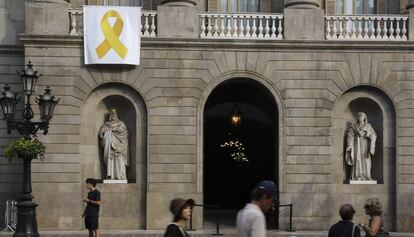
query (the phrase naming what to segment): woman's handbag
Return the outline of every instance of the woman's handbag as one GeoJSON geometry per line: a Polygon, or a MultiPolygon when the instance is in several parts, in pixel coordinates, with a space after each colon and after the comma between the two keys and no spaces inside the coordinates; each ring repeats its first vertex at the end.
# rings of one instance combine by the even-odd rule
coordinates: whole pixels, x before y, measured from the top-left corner
{"type": "Polygon", "coordinates": [[[386,231],[385,228],[380,228],[380,229],[377,235],[375,236],[378,237],[389,237],[392,235],[388,234],[390,233],[386,231]]]}

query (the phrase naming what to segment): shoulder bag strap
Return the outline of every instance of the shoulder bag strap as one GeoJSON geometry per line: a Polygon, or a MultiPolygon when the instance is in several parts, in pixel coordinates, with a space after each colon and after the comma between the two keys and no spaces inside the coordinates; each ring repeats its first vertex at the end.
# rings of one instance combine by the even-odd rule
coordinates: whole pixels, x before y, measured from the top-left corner
{"type": "Polygon", "coordinates": [[[183,237],[186,237],[187,236],[185,231],[184,230],[181,226],[178,226],[179,229],[183,237]]]}
{"type": "Polygon", "coordinates": [[[354,223],[352,231],[352,237],[354,237],[355,233],[355,231],[356,225],[354,223]]]}

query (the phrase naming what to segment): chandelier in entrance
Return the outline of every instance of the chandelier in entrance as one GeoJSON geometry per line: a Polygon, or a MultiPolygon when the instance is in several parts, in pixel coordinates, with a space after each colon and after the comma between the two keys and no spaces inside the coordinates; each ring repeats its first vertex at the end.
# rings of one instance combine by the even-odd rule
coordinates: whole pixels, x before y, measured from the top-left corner
{"type": "Polygon", "coordinates": [[[240,142],[236,137],[236,139],[227,141],[220,145],[220,147],[230,149],[230,156],[232,160],[240,162],[249,162],[249,161],[245,153],[246,148],[244,146],[242,142],[240,142]]]}

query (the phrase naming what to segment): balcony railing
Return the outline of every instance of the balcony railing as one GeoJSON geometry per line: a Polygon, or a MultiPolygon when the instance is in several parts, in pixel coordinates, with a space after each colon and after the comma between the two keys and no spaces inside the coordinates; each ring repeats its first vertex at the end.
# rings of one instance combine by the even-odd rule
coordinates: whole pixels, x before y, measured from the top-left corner
{"type": "Polygon", "coordinates": [[[283,39],[283,15],[279,14],[209,14],[200,14],[201,30],[200,38],[226,38],[249,39],[283,39]]]}
{"type": "Polygon", "coordinates": [[[408,39],[408,16],[391,16],[369,15],[358,16],[353,15],[353,16],[325,16],[326,32],[326,39],[331,40],[377,40],[400,41],[404,41],[408,39]]]}
{"type": "MultiPolygon", "coordinates": [[[[280,40],[284,38],[284,18],[283,14],[243,13],[238,14],[224,13],[199,13],[199,22],[200,32],[199,38],[214,39],[255,39],[280,40]]],[[[350,40],[373,41],[404,41],[408,40],[408,31],[409,17],[405,15],[397,15],[393,16],[387,15],[351,15],[347,16],[325,16],[325,35],[327,40],[350,40]]],[[[158,33],[157,18],[157,11],[142,11],[140,28],[142,37],[157,37],[158,33]]],[[[70,35],[83,35],[83,13],[82,9],[69,9],[70,23],[70,35]]]]}
{"type": "MultiPolygon", "coordinates": [[[[136,26],[141,28],[142,37],[156,37],[157,33],[156,20],[157,12],[155,11],[142,11],[141,18],[141,26],[136,26]]],[[[69,11],[71,25],[70,23],[70,35],[83,35],[83,10],[81,9],[70,9],[69,11]]]]}

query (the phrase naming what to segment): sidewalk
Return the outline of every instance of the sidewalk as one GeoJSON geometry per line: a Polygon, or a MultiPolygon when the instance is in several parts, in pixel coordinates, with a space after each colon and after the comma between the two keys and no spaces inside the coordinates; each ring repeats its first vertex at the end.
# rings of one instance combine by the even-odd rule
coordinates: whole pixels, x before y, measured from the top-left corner
{"type": "MultiPolygon", "coordinates": [[[[104,237],[163,237],[164,231],[160,230],[130,230],[108,231],[103,230],[101,236],[104,237]]],[[[298,231],[294,232],[274,231],[270,231],[268,236],[277,235],[275,236],[286,237],[327,237],[327,231],[298,231]]],[[[84,231],[40,231],[41,237],[87,237],[88,235],[86,230],[84,231]]],[[[198,230],[200,231],[189,232],[190,236],[195,237],[211,237],[214,231],[210,230],[198,230]]],[[[223,237],[237,237],[236,230],[222,230],[223,237]]],[[[391,237],[414,237],[414,233],[391,233],[391,237]]],[[[0,236],[5,237],[10,237],[14,234],[10,232],[0,232],[0,236]]]]}

